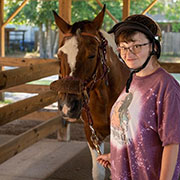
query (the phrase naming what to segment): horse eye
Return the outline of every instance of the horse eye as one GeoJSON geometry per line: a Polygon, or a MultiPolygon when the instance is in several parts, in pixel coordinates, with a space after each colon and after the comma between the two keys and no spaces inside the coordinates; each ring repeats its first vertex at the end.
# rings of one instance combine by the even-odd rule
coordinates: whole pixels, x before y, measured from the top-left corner
{"type": "Polygon", "coordinates": [[[92,59],[95,58],[95,55],[92,55],[88,56],[88,59],[92,59]]]}

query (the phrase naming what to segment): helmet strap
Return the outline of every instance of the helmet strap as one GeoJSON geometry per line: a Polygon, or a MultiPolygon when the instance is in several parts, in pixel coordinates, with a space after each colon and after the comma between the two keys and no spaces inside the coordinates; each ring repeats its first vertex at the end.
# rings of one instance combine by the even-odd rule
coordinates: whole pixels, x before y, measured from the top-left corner
{"type": "Polygon", "coordinates": [[[130,69],[131,71],[130,76],[127,81],[126,84],[126,93],[129,93],[129,89],[132,81],[133,79],[133,74],[140,72],[140,71],[146,67],[148,63],[151,58],[151,56],[156,54],[156,51],[154,51],[154,47],[152,51],[153,52],[151,52],[146,60],[142,66],[138,68],[134,69],[130,69]]]}

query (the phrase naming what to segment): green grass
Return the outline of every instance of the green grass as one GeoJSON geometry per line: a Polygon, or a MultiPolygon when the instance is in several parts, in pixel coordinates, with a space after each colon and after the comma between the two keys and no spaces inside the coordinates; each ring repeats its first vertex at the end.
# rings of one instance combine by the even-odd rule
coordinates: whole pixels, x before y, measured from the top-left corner
{"type": "Polygon", "coordinates": [[[36,80],[38,81],[33,81],[26,84],[30,84],[43,85],[51,85],[49,84],[53,81],[47,80],[36,80]]]}
{"type": "Polygon", "coordinates": [[[13,102],[12,100],[3,100],[5,101],[0,101],[0,104],[9,104],[13,102]]]}

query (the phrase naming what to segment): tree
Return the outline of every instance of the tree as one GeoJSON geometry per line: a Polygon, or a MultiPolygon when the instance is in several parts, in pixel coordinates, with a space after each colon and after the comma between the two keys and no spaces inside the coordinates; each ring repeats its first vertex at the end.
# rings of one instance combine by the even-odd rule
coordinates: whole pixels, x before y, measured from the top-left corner
{"type": "MultiPolygon", "coordinates": [[[[40,0],[30,0],[29,2],[22,10],[12,21],[11,23],[18,24],[28,24],[34,26],[39,26],[39,44],[38,49],[40,52],[40,57],[47,58],[51,58],[56,53],[58,42],[58,30],[54,22],[54,18],[52,13],[52,9],[58,12],[58,0],[52,0],[48,1],[40,0]],[[55,35],[53,40],[52,36],[52,31],[55,35]],[[43,29],[46,29],[44,34],[43,29]]],[[[96,16],[101,9],[95,0],[73,0],[72,3],[72,23],[86,19],[91,20],[96,16]]],[[[154,6],[147,14],[165,14],[169,20],[179,20],[180,8],[180,1],[170,0],[159,0],[154,6]]],[[[121,21],[122,17],[122,12],[123,0],[112,0],[114,1],[106,0],[101,0],[102,4],[106,4],[107,8],[117,20],[121,21]]],[[[131,5],[130,14],[139,14],[143,12],[153,0],[131,0],[131,5]]],[[[14,11],[22,2],[22,0],[5,0],[5,16],[6,18],[11,15],[14,11]]],[[[102,28],[107,31],[116,23],[106,14],[104,20],[102,28]]],[[[179,31],[180,25],[176,23],[172,25],[175,31],[179,31]]]]}
{"type": "Polygon", "coordinates": [[[169,3],[167,9],[166,17],[170,20],[174,21],[175,23],[172,24],[173,31],[175,32],[179,32],[180,30],[180,1],[178,0],[174,0],[174,2],[169,3]]]}
{"type": "MultiPolygon", "coordinates": [[[[54,29],[55,33],[56,34],[58,33],[53,25],[54,21],[52,10],[58,10],[58,1],[46,1],[38,0],[36,1],[30,1],[12,21],[11,23],[16,24],[28,24],[32,26],[38,26],[39,28],[39,45],[40,57],[43,58],[52,58],[54,50],[56,47],[52,46],[55,44],[57,46],[58,37],[57,39],[52,39],[52,29],[54,29]],[[43,33],[43,27],[45,27],[45,33],[43,33]]],[[[5,18],[9,17],[22,2],[23,1],[18,1],[6,0],[5,3],[5,8],[6,6],[5,13],[5,18]]],[[[54,36],[57,37],[56,35],[54,36]]]]}

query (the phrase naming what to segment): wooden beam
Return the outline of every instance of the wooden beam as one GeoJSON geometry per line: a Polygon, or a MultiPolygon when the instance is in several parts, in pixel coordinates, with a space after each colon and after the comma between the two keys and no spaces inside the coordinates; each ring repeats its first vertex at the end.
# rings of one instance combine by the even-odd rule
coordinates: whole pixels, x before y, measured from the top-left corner
{"type": "Polygon", "coordinates": [[[59,70],[59,65],[57,61],[55,62],[48,63],[42,64],[38,64],[25,67],[23,67],[15,69],[3,71],[0,72],[0,90],[4,89],[18,85],[22,84],[39,79],[45,77],[58,74],[59,70]]]}
{"type": "Polygon", "coordinates": [[[123,20],[130,15],[130,0],[123,0],[123,15],[122,20],[123,20]]]}
{"type": "MultiPolygon", "coordinates": [[[[59,115],[60,114],[62,113],[58,110],[50,109],[43,109],[38,111],[37,111],[29,114],[20,118],[17,119],[20,120],[29,120],[42,121],[46,121],[59,115]]],[[[83,122],[82,120],[78,119],[77,121],[73,122],[73,124],[75,123],[82,124],[83,122]]]]}
{"type": "Polygon", "coordinates": [[[59,0],[59,14],[66,22],[70,24],[71,22],[71,10],[72,0],[59,0]]]}
{"type": "Polygon", "coordinates": [[[29,114],[18,119],[19,120],[33,120],[42,121],[46,121],[59,115],[59,111],[57,110],[53,110],[49,111],[51,110],[46,111],[43,109],[44,110],[37,111],[29,114]]]}
{"type": "Polygon", "coordinates": [[[0,92],[14,92],[29,93],[41,93],[47,91],[49,91],[49,85],[45,85],[29,84],[25,84],[21,85],[9,88],[2,90],[0,90],[0,92]]]}
{"type": "Polygon", "coordinates": [[[180,73],[180,63],[160,63],[160,65],[170,73],[180,73]]]}
{"type": "MultiPolygon", "coordinates": [[[[5,28],[3,27],[4,17],[4,0],[0,0],[0,56],[3,57],[5,56],[5,28]]],[[[0,100],[3,101],[4,101],[4,94],[2,93],[0,93],[0,100]]],[[[0,65],[0,71],[4,70],[3,69],[3,66],[0,65]]]]}
{"type": "Polygon", "coordinates": [[[4,27],[17,15],[26,4],[28,1],[29,0],[24,0],[23,2],[15,11],[6,21],[7,22],[3,23],[3,27],[4,27]]]}
{"type": "Polygon", "coordinates": [[[55,61],[59,62],[58,60],[54,59],[50,59],[34,58],[22,58],[6,57],[0,57],[0,66],[4,66],[21,67],[33,65],[38,64],[42,64],[52,62],[57,62],[55,61]]]}
{"type": "Polygon", "coordinates": [[[61,122],[60,124],[61,118],[62,117],[58,116],[54,118],[49,120],[49,121],[44,122],[36,127],[33,128],[12,139],[5,143],[0,146],[0,163],[1,163],[12,157],[23,150],[28,147],[49,135],[56,131],[57,129],[61,128],[61,122]]]}
{"type": "MultiPolygon", "coordinates": [[[[108,9],[106,9],[106,12],[115,23],[116,23],[120,22],[112,15],[108,9]]],[[[104,5],[99,1],[101,0],[96,0],[100,7],[103,8],[104,5]]]]}
{"type": "Polygon", "coordinates": [[[3,25],[4,23],[4,0],[0,0],[0,56],[4,57],[5,55],[5,29],[3,25]]]}
{"type": "MultiPolygon", "coordinates": [[[[59,13],[60,17],[62,17],[66,22],[70,24],[71,22],[71,10],[72,0],[59,0],[59,13]]],[[[59,36],[59,44],[62,42],[63,34],[60,30],[59,33],[60,31],[59,36]]]]}
{"type": "Polygon", "coordinates": [[[55,102],[58,100],[58,94],[52,91],[48,91],[32,97],[7,105],[0,108],[0,126],[12,121],[28,114],[41,109],[42,108],[55,102]]]}
{"type": "Polygon", "coordinates": [[[142,13],[143,15],[147,13],[155,4],[157,1],[158,0],[154,0],[142,13]]]}

